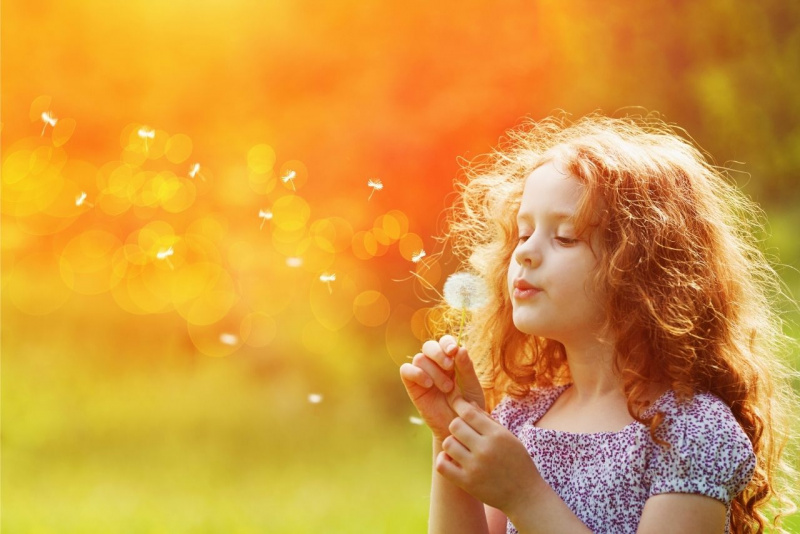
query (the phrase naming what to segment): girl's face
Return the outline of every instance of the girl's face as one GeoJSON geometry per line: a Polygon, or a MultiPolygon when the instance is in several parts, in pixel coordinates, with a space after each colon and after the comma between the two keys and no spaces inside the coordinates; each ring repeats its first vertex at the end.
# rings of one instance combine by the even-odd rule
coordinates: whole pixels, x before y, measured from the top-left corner
{"type": "Polygon", "coordinates": [[[550,160],[533,171],[526,180],[517,221],[519,240],[508,269],[508,284],[512,302],[514,324],[521,332],[555,340],[565,344],[588,333],[597,332],[603,320],[602,296],[591,287],[591,275],[597,264],[597,259],[587,240],[579,240],[572,220],[585,187],[579,181],[562,170],[557,160],[550,160]]]}

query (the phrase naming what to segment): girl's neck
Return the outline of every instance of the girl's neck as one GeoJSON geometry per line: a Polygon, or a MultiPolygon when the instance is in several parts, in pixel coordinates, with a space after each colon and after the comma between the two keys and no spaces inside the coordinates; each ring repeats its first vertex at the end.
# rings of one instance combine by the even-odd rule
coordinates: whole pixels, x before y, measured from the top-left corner
{"type": "Polygon", "coordinates": [[[576,405],[587,405],[601,401],[624,396],[621,378],[615,375],[613,371],[613,345],[595,339],[589,342],[564,344],[572,382],[569,393],[570,401],[576,405]]]}

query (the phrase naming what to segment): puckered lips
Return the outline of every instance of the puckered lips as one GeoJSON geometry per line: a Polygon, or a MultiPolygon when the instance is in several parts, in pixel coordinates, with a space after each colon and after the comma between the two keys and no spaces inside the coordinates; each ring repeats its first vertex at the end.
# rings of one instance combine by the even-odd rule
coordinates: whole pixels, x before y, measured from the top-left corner
{"type": "Polygon", "coordinates": [[[513,297],[518,300],[530,298],[540,293],[542,289],[533,285],[521,278],[514,279],[514,288],[513,297]]]}

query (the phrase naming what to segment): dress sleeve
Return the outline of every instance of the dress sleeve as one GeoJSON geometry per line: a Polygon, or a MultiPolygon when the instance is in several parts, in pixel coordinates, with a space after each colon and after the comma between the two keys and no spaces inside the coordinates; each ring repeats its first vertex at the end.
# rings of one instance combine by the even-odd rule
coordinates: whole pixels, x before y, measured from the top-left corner
{"type": "Polygon", "coordinates": [[[720,399],[710,394],[696,394],[690,403],[677,404],[674,413],[667,414],[656,435],[670,443],[670,448],[654,442],[654,451],[648,464],[644,480],[649,483],[649,496],[669,492],[702,494],[717,499],[727,505],[748,485],[754,473],[756,461],[751,442],[725,403],[720,399]]]}

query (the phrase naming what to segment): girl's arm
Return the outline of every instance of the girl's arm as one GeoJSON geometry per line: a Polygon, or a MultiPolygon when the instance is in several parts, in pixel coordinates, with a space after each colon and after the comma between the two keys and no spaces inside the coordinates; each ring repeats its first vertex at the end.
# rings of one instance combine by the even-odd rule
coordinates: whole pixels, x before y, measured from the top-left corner
{"type": "Polygon", "coordinates": [[[433,534],[444,534],[448,533],[465,534],[489,534],[488,526],[483,503],[448,480],[436,471],[435,464],[438,455],[443,450],[441,442],[434,437],[433,442],[433,461],[431,498],[428,533],[433,534]]]}

